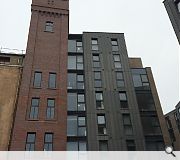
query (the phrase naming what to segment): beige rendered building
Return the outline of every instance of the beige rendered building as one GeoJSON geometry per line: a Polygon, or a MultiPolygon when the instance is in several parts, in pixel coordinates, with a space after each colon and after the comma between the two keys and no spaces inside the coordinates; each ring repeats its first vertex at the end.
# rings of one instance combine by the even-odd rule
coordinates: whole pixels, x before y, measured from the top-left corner
{"type": "Polygon", "coordinates": [[[18,95],[18,91],[21,74],[23,58],[23,55],[9,54],[0,53],[0,150],[3,151],[7,151],[8,149],[9,142],[11,133],[11,129],[13,124],[13,117],[16,106],[16,100],[18,95]]]}

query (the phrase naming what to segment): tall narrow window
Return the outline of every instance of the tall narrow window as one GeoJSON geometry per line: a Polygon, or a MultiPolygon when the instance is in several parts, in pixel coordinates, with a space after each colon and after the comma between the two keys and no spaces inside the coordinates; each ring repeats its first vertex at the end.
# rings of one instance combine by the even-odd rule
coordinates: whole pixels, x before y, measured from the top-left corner
{"type": "Polygon", "coordinates": [[[115,52],[119,51],[118,44],[118,43],[117,39],[111,39],[112,49],[113,52],[115,52]]]}
{"type": "Polygon", "coordinates": [[[76,52],[82,53],[83,51],[83,45],[81,41],[77,41],[76,44],[76,52]]]}
{"type": "Polygon", "coordinates": [[[116,72],[116,77],[117,87],[124,87],[125,85],[124,81],[123,74],[122,72],[116,72]]]}
{"type": "Polygon", "coordinates": [[[136,146],[134,140],[126,140],[127,148],[128,151],[136,151],[136,146]]]}
{"type": "Polygon", "coordinates": [[[44,142],[44,151],[52,151],[53,149],[53,133],[45,133],[44,142]]]}
{"type": "Polygon", "coordinates": [[[98,54],[93,54],[93,67],[95,68],[99,68],[100,66],[100,58],[98,54]]]}
{"type": "Polygon", "coordinates": [[[133,131],[131,121],[130,114],[125,114],[121,115],[123,116],[123,122],[125,135],[133,135],[133,131]]]}
{"type": "Polygon", "coordinates": [[[53,22],[47,21],[46,20],[45,31],[48,32],[53,32],[53,22]]]}
{"type": "Polygon", "coordinates": [[[95,71],[94,74],[94,84],[96,88],[98,88],[102,87],[102,83],[101,72],[97,71],[95,71]]]}
{"type": "Polygon", "coordinates": [[[96,101],[96,108],[99,109],[104,109],[103,98],[103,93],[101,92],[97,92],[95,93],[96,101]]]}
{"type": "Polygon", "coordinates": [[[91,40],[92,50],[94,51],[98,51],[99,50],[98,43],[98,39],[94,38],[91,40]]]}
{"type": "Polygon", "coordinates": [[[82,75],[77,75],[77,88],[80,89],[84,89],[84,76],[82,75]]]}
{"type": "Polygon", "coordinates": [[[113,56],[114,60],[114,64],[115,68],[122,68],[122,65],[120,59],[120,55],[118,54],[114,54],[113,56]]]}
{"type": "Polygon", "coordinates": [[[37,119],[38,117],[39,103],[39,98],[32,98],[31,103],[30,113],[29,118],[32,119],[37,119]]]}
{"type": "Polygon", "coordinates": [[[121,108],[128,108],[128,104],[126,92],[119,92],[119,96],[120,100],[121,108]]]}
{"type": "Polygon", "coordinates": [[[55,114],[55,99],[48,99],[47,102],[47,110],[46,115],[47,119],[53,119],[55,114]]]}
{"type": "Polygon", "coordinates": [[[56,73],[49,73],[49,88],[53,88],[52,89],[56,88],[56,73]]]}
{"type": "Polygon", "coordinates": [[[34,77],[34,87],[40,88],[41,87],[42,73],[43,72],[35,72],[34,77]]]}
{"type": "Polygon", "coordinates": [[[26,139],[26,143],[25,150],[28,151],[35,151],[35,143],[36,133],[34,133],[28,132],[27,135],[26,139]]]}
{"type": "Polygon", "coordinates": [[[83,70],[84,66],[83,68],[83,56],[77,56],[77,70],[83,70]]]}
{"type": "Polygon", "coordinates": [[[108,141],[106,140],[100,140],[99,143],[99,151],[108,151],[108,141]]]}
{"type": "Polygon", "coordinates": [[[98,124],[98,134],[107,134],[106,128],[106,124],[105,115],[99,115],[97,116],[98,124]]]}

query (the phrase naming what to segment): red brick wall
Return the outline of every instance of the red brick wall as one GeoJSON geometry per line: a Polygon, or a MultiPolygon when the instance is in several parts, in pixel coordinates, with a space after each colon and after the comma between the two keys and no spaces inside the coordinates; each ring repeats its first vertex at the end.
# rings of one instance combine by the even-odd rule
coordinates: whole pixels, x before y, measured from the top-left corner
{"type": "Polygon", "coordinates": [[[67,110],[67,89],[66,85],[67,81],[67,53],[68,31],[68,14],[69,16],[68,7],[68,1],[64,2],[59,0],[54,0],[54,5],[47,9],[46,7],[50,7],[48,3],[37,3],[42,1],[33,0],[32,9],[32,14],[30,27],[27,47],[22,79],[17,107],[14,124],[10,147],[9,150],[19,151],[23,151],[25,148],[25,144],[27,132],[36,132],[36,139],[35,150],[43,150],[44,138],[44,132],[54,132],[53,150],[66,150],[66,132],[67,110]],[[39,111],[39,117],[37,121],[30,121],[28,120],[31,103],[31,98],[38,97],[40,98],[39,111]],[[55,98],[55,119],[50,121],[46,120],[47,98],[55,98]],[[33,83],[34,71],[42,71],[42,89],[37,89],[33,88],[33,83]],[[48,84],[49,72],[55,72],[57,75],[57,89],[48,89],[48,84]],[[45,21],[50,21],[54,22],[54,33],[44,32],[45,26],[45,21]],[[67,6],[67,10],[60,10],[61,2],[63,7],[67,6]],[[54,9],[57,5],[58,9],[54,9]]]}

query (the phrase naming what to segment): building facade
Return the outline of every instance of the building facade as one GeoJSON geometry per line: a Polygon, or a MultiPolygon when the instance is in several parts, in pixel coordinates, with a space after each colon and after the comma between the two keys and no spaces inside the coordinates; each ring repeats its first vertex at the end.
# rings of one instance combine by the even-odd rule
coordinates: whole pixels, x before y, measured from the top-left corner
{"type": "Polygon", "coordinates": [[[166,9],[171,22],[173,27],[179,43],[180,45],[180,0],[166,0],[162,3],[164,3],[166,9]]]}
{"type": "Polygon", "coordinates": [[[171,144],[174,148],[174,150],[179,151],[180,151],[180,101],[176,106],[176,108],[172,111],[166,114],[165,116],[166,122],[168,128],[169,136],[170,134],[171,144]]]}
{"type": "Polygon", "coordinates": [[[11,131],[13,123],[14,114],[16,109],[16,105],[19,88],[21,78],[23,55],[13,54],[4,53],[0,53],[0,150],[3,151],[7,151],[8,149],[9,143],[10,141],[11,131]]]}
{"type": "Polygon", "coordinates": [[[127,52],[125,40],[123,33],[113,33],[85,32],[82,34],[69,34],[69,0],[32,0],[32,13],[27,46],[24,62],[21,82],[19,89],[11,134],[11,137],[8,149],[12,151],[53,151],[66,151],[78,150],[83,151],[87,150],[92,151],[139,151],[164,150],[165,145],[170,144],[169,135],[150,67],[144,68],[139,58],[129,58],[127,52]]]}

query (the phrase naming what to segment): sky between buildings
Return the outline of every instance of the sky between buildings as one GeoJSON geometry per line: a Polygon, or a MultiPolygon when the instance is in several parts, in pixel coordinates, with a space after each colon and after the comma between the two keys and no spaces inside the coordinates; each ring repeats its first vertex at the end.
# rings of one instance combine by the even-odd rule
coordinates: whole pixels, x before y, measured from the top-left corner
{"type": "MultiPolygon", "coordinates": [[[[129,57],[142,57],[143,65],[147,67],[152,67],[152,69],[154,76],[161,103],[164,113],[166,113],[173,109],[180,99],[179,96],[179,46],[169,19],[164,6],[161,0],[138,0],[134,1],[122,0],[70,0],[70,33],[82,33],[83,31],[98,32],[111,32],[124,33],[129,57]]],[[[31,0],[1,0],[0,11],[0,47],[14,48],[26,50],[26,48],[31,13],[31,0]]]]}

